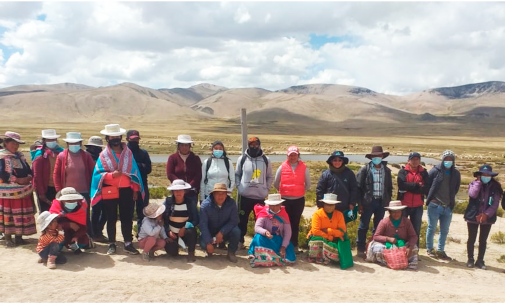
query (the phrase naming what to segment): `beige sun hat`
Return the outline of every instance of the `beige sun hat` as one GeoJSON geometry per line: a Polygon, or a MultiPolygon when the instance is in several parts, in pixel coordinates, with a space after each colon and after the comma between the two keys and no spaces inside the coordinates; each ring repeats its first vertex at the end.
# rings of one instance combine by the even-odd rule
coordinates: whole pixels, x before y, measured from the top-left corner
{"type": "Polygon", "coordinates": [[[53,129],[44,129],[46,130],[42,130],[41,133],[42,134],[41,137],[45,139],[56,139],[60,137],[62,135],[57,135],[55,130],[53,129]]]}
{"type": "Polygon", "coordinates": [[[281,194],[269,194],[267,200],[264,201],[266,205],[278,205],[285,201],[281,198],[281,194]]]}
{"type": "Polygon", "coordinates": [[[165,209],[166,209],[165,205],[163,205],[155,203],[151,203],[143,209],[144,216],[148,218],[155,218],[164,213],[165,209]]]}
{"type": "Polygon", "coordinates": [[[85,198],[81,195],[81,194],[77,192],[75,188],[71,187],[67,187],[65,188],[64,188],[57,193],[55,197],[58,201],[62,201],[81,200],[85,198]]]}
{"type": "Polygon", "coordinates": [[[175,141],[176,143],[189,144],[193,143],[193,142],[190,135],[178,135],[178,137],[176,141],[175,141]]]}
{"type": "Polygon", "coordinates": [[[82,137],[80,132],[67,132],[66,134],[66,138],[65,138],[62,140],[68,143],[75,143],[83,141],[82,137]]]}
{"type": "Polygon", "coordinates": [[[323,199],[321,199],[321,201],[327,204],[331,204],[329,205],[340,203],[342,202],[337,200],[337,195],[332,193],[327,193],[329,194],[324,194],[323,199]]]}
{"type": "Polygon", "coordinates": [[[105,147],[103,144],[103,139],[99,136],[92,136],[88,139],[88,143],[83,146],[90,146],[105,147]]]}
{"type": "Polygon", "coordinates": [[[109,125],[105,125],[105,129],[100,131],[101,134],[108,136],[120,136],[125,134],[126,132],[126,130],[122,128],[121,129],[119,124],[107,124],[109,125]]]}
{"type": "Polygon", "coordinates": [[[167,189],[172,191],[175,190],[180,190],[191,189],[191,185],[187,183],[184,180],[180,179],[176,179],[178,180],[174,180],[168,188],[167,186],[167,189]]]}
{"type": "Polygon", "coordinates": [[[385,209],[392,211],[402,210],[408,207],[404,205],[403,206],[401,201],[391,201],[388,207],[385,207],[385,209]]]}
{"type": "Polygon", "coordinates": [[[4,135],[4,141],[8,139],[11,139],[20,144],[24,144],[26,143],[22,140],[21,139],[21,135],[18,133],[10,131],[7,131],[4,135]]]}
{"type": "Polygon", "coordinates": [[[39,224],[40,230],[40,231],[44,231],[47,227],[53,220],[59,216],[58,214],[52,214],[48,211],[44,211],[39,215],[37,219],[37,223],[39,224]]]}
{"type": "Polygon", "coordinates": [[[228,192],[228,190],[226,184],[222,183],[217,183],[215,184],[214,185],[213,190],[209,193],[218,192],[228,192]]]}

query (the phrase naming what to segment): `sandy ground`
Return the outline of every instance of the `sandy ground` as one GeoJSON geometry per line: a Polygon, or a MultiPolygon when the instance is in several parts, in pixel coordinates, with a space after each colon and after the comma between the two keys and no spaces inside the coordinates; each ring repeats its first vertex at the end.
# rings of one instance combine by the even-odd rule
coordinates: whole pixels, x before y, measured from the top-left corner
{"type": "MultiPolygon", "coordinates": [[[[90,252],[79,255],[67,254],[68,262],[54,270],[49,270],[42,264],[38,264],[35,250],[37,235],[29,237],[31,244],[13,249],[6,248],[3,241],[0,245],[0,284],[2,302],[225,302],[404,302],[502,302],[502,284],[505,280],[504,265],[495,260],[505,253],[505,246],[489,243],[486,257],[487,271],[465,268],[467,230],[462,215],[454,215],[449,235],[462,243],[450,242],[446,247],[446,252],[455,259],[448,263],[426,257],[426,250],[422,249],[418,271],[395,271],[355,258],[355,266],[345,271],[333,266],[325,266],[308,263],[305,255],[300,255],[296,265],[283,268],[250,268],[245,249],[238,252],[239,262],[235,265],[226,260],[225,251],[221,251],[223,255],[208,259],[203,257],[203,252],[197,250],[197,262],[190,264],[186,263],[185,252],[178,258],[169,257],[161,250],[153,262],[143,262],[140,256],[126,255],[120,242],[118,246],[118,255],[106,256],[107,245],[98,243],[96,248],[90,252]]],[[[505,221],[501,217],[492,229],[492,233],[505,229],[505,221]]],[[[315,209],[306,207],[305,215],[309,218],[315,209]]],[[[121,236],[118,222],[118,241],[121,236]]]]}

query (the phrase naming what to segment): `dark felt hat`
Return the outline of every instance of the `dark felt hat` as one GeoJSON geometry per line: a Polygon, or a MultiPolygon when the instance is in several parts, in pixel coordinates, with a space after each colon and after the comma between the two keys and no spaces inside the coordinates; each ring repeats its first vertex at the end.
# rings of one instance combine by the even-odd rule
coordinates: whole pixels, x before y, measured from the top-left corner
{"type": "Polygon", "coordinates": [[[371,153],[365,155],[366,158],[371,159],[380,155],[383,155],[383,159],[389,156],[390,153],[386,151],[387,152],[384,152],[382,146],[373,146],[371,153]]]}

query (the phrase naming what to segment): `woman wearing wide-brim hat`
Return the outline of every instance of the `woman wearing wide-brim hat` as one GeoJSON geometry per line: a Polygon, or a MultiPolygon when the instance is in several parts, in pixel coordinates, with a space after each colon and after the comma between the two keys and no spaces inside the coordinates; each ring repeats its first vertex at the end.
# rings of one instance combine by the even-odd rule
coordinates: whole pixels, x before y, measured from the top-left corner
{"type": "Polygon", "coordinates": [[[133,238],[132,233],[134,204],[138,196],[139,190],[142,197],[144,196],[144,188],[139,169],[131,151],[126,144],[122,141],[122,135],[126,134],[126,130],[120,127],[119,124],[108,124],[100,133],[104,135],[108,144],[105,149],[101,152],[94,169],[93,177],[91,187],[91,205],[93,206],[102,200],[107,212],[107,230],[109,242],[109,247],[107,254],[116,254],[116,227],[118,208],[119,206],[119,210],[121,225],[121,229],[125,244],[124,248],[127,253],[135,255],[139,254],[138,250],[134,248],[132,242],[133,238]]]}
{"type": "Polygon", "coordinates": [[[9,131],[4,134],[5,149],[0,150],[0,233],[4,233],[7,247],[12,247],[19,245],[26,244],[26,241],[22,239],[22,235],[31,235],[36,233],[34,213],[34,209],[32,181],[32,172],[22,152],[19,151],[19,145],[25,143],[19,134],[14,132],[9,131]],[[14,242],[11,235],[15,235],[14,242]]]}
{"type": "Polygon", "coordinates": [[[469,184],[468,195],[469,193],[469,203],[465,212],[464,218],[467,223],[468,231],[467,252],[468,256],[467,267],[471,268],[476,267],[482,269],[486,269],[484,261],[484,257],[486,249],[487,241],[492,225],[496,222],[497,218],[496,213],[499,206],[501,197],[503,193],[501,185],[495,178],[499,173],[492,171],[492,166],[488,164],[484,164],[473,174],[476,179],[469,184]],[[477,261],[474,261],[474,245],[480,227],[478,254],[477,261]]]}
{"type": "Polygon", "coordinates": [[[381,220],[377,229],[368,247],[366,257],[366,261],[371,262],[376,262],[383,265],[387,265],[387,262],[383,254],[385,250],[395,246],[399,247],[406,246],[406,255],[408,259],[408,268],[416,270],[418,261],[418,250],[417,243],[418,237],[409,218],[403,216],[403,210],[408,206],[402,205],[402,201],[391,201],[385,209],[389,211],[389,217],[381,220]]]}

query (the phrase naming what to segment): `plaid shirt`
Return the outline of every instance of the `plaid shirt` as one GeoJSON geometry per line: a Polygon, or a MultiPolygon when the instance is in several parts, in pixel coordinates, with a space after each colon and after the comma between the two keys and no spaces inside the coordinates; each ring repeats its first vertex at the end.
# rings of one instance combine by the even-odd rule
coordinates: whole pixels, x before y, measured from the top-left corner
{"type": "Polygon", "coordinates": [[[371,163],[371,168],[373,179],[373,197],[376,198],[380,198],[383,196],[384,184],[384,167],[381,163],[381,167],[378,169],[372,164],[371,163]]]}

